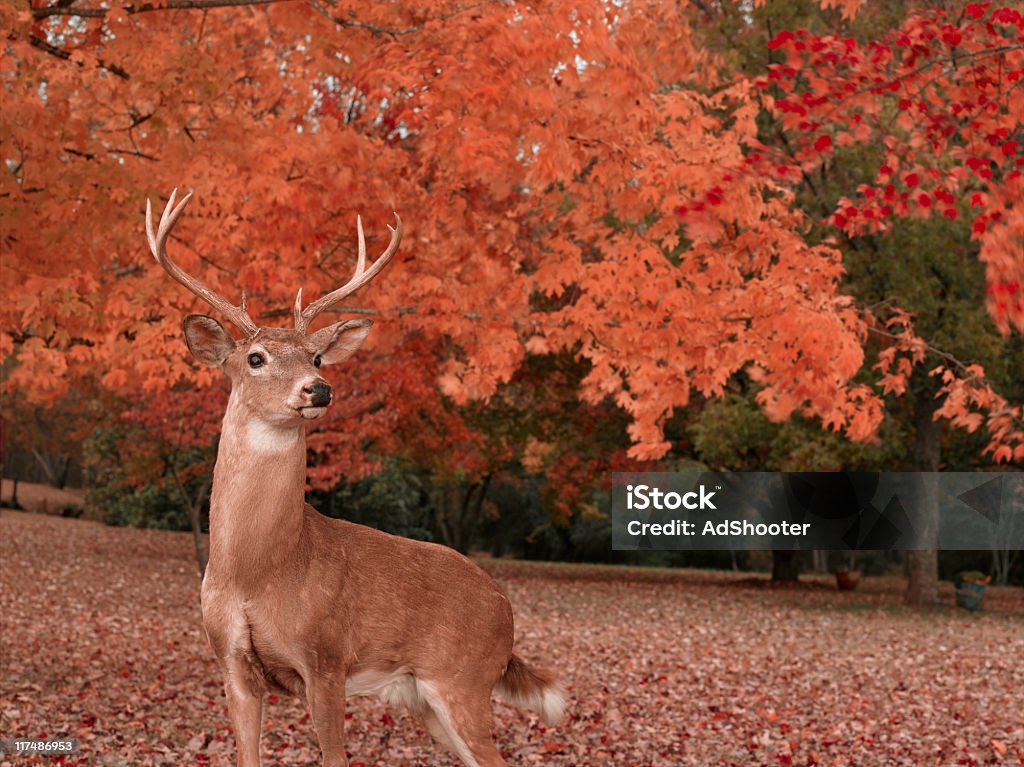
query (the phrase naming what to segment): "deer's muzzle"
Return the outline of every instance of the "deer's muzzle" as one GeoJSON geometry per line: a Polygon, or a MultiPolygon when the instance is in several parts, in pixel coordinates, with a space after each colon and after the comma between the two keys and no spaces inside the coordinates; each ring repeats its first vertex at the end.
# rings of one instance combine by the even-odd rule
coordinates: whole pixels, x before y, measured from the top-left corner
{"type": "Polygon", "coordinates": [[[326,407],[332,402],[332,391],[330,385],[322,382],[318,382],[304,390],[311,396],[311,406],[316,407],[326,407]]]}

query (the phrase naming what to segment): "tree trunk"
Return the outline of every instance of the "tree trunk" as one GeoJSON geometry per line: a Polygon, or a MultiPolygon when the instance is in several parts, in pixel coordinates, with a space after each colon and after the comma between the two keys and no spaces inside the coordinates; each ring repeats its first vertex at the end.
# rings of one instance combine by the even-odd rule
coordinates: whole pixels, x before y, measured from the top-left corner
{"type": "Polygon", "coordinates": [[[431,494],[435,515],[435,523],[442,543],[466,555],[475,538],[490,481],[490,475],[485,475],[481,481],[465,484],[454,482],[444,482],[431,494]]]}
{"type": "Polygon", "coordinates": [[[1020,552],[1016,550],[994,549],[992,552],[992,567],[993,581],[994,585],[1004,586],[1008,584],[1010,571],[1012,566],[1020,552]]]}
{"type": "Polygon", "coordinates": [[[812,568],[815,573],[821,574],[827,572],[828,552],[820,549],[816,549],[812,551],[812,568]]]}
{"type": "Polygon", "coordinates": [[[62,466],[62,470],[59,477],[59,484],[57,485],[58,489],[63,489],[66,487],[71,468],[73,464],[72,456],[66,456],[62,466]]]}
{"type": "Polygon", "coordinates": [[[451,523],[455,504],[452,482],[437,481],[430,495],[434,513],[435,528],[440,542],[449,547],[458,550],[458,546],[455,537],[454,527],[451,523]]]}
{"type": "Polygon", "coordinates": [[[190,497],[184,484],[180,479],[172,463],[169,468],[187,510],[196,553],[196,558],[200,579],[204,577],[208,559],[207,545],[202,533],[201,512],[208,497],[212,482],[212,473],[207,475],[196,494],[195,498],[190,497]]]}
{"type": "MultiPolygon", "coordinates": [[[[915,470],[921,472],[939,472],[941,460],[941,424],[934,419],[935,405],[935,387],[929,380],[915,396],[915,429],[914,464],[915,470]]],[[[934,549],[906,551],[908,580],[904,600],[909,605],[927,605],[938,603],[938,552],[934,549]]],[[[938,478],[934,475],[924,478],[920,490],[922,494],[921,501],[926,513],[923,520],[926,525],[921,532],[927,535],[937,533],[939,505],[938,478]]]]}
{"type": "Polygon", "coordinates": [[[212,479],[206,479],[194,503],[188,503],[188,512],[196,553],[197,564],[201,580],[204,576],[206,567],[208,563],[208,552],[206,542],[203,536],[201,522],[201,511],[208,495],[212,479]]]}
{"type": "Polygon", "coordinates": [[[772,582],[797,582],[799,577],[801,561],[801,552],[797,550],[773,550],[772,582]]]}
{"type": "Polygon", "coordinates": [[[471,483],[465,492],[463,500],[462,529],[462,537],[463,553],[468,553],[469,549],[475,541],[482,514],[483,505],[486,498],[491,477],[487,473],[480,483],[471,483]]]}
{"type": "Polygon", "coordinates": [[[12,485],[12,495],[9,503],[9,507],[16,510],[21,510],[22,508],[18,500],[18,489],[21,471],[21,463],[17,458],[15,451],[11,451],[5,455],[5,468],[10,470],[12,485]]]}
{"type": "Polygon", "coordinates": [[[33,447],[31,451],[45,475],[48,484],[59,489],[63,489],[66,483],[71,463],[71,457],[59,454],[55,456],[33,447]]]}

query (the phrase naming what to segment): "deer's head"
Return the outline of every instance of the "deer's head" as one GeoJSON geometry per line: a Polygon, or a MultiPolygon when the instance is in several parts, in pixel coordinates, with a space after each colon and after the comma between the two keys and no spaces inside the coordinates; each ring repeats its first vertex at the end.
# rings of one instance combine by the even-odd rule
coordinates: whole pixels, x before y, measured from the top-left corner
{"type": "Polygon", "coordinates": [[[368,334],[372,321],[366,318],[338,322],[311,333],[306,332],[310,322],[323,311],[357,290],[378,274],[398,249],[402,234],[402,223],[397,215],[390,242],[383,254],[367,269],[365,241],[360,221],[357,217],[358,258],[354,276],[348,283],[302,308],[300,288],[294,306],[294,329],[257,326],[247,311],[244,292],[239,306],[235,306],[201,282],[180,269],[167,255],[166,244],[170,232],[191,196],[187,195],[175,206],[176,190],[171,195],[155,231],[150,204],[147,199],[146,225],[148,242],[155,258],[171,276],[219,312],[244,334],[236,340],[217,319],[206,315],[188,315],[183,322],[184,335],[191,352],[199,363],[224,370],[231,382],[233,400],[263,422],[278,425],[320,417],[332,400],[331,386],[320,376],[320,367],[345,360],[354,353],[368,334]]]}

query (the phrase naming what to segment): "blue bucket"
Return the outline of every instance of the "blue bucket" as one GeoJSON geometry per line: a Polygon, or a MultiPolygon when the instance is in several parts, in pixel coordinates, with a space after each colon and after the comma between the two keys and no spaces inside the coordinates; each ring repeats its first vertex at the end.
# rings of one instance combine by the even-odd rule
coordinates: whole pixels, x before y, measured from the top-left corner
{"type": "Polygon", "coordinates": [[[961,581],[955,583],[956,593],[956,604],[960,607],[968,610],[975,611],[981,607],[983,597],[985,590],[985,584],[972,583],[961,581]]]}

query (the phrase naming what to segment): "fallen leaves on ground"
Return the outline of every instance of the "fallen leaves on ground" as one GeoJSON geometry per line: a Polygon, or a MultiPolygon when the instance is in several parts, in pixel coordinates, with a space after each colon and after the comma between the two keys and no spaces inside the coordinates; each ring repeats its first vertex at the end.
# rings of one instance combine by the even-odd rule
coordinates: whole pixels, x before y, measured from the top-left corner
{"type": "MultiPolygon", "coordinates": [[[[568,716],[560,726],[544,727],[532,716],[496,702],[496,740],[511,765],[728,765],[783,766],[1024,765],[1024,598],[1020,589],[992,589],[982,613],[953,609],[951,587],[943,588],[947,606],[920,613],[901,607],[897,580],[867,579],[857,592],[840,593],[822,588],[786,591],[751,588],[740,576],[718,573],[484,562],[505,586],[516,609],[518,644],[523,657],[559,668],[570,692],[568,716]]],[[[188,534],[104,527],[92,522],[5,511],[0,514],[0,603],[3,674],[0,690],[0,737],[77,737],[83,742],[79,757],[0,757],[0,767],[27,767],[31,764],[129,766],[234,765],[234,748],[218,672],[201,630],[197,574],[188,534]]],[[[409,715],[372,699],[350,700],[347,727],[351,767],[457,765],[409,715]]],[[[265,765],[319,765],[319,750],[303,702],[270,696],[265,714],[263,750],[265,765]]]]}

